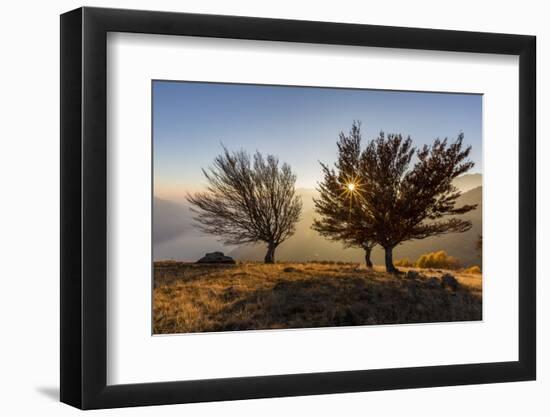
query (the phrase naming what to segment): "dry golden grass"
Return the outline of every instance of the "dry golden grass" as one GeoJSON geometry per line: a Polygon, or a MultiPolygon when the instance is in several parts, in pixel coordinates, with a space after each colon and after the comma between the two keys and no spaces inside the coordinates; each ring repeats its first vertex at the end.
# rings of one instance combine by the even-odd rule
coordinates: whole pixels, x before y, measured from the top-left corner
{"type": "MultiPolygon", "coordinates": [[[[419,270],[425,278],[413,280],[385,273],[379,266],[370,271],[356,264],[330,263],[279,263],[270,265],[258,263],[242,263],[235,265],[201,265],[168,261],[154,263],[154,334],[223,331],[385,324],[481,320],[481,274],[451,272],[462,284],[456,292],[441,287],[439,279],[445,270],[419,270]]],[[[401,268],[405,271],[415,268],[401,268]]]]}
{"type": "Polygon", "coordinates": [[[460,272],[467,274],[481,274],[482,272],[480,267],[476,265],[464,269],[460,272]]]}

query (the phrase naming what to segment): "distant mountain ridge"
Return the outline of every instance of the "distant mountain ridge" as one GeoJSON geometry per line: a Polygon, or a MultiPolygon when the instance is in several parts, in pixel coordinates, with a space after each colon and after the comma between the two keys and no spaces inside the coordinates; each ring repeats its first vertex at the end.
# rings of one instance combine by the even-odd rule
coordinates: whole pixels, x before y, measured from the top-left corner
{"type": "Polygon", "coordinates": [[[453,185],[459,189],[463,193],[472,189],[482,186],[482,175],[478,173],[474,174],[466,174],[461,176],[457,178],[453,181],[453,185]]]}

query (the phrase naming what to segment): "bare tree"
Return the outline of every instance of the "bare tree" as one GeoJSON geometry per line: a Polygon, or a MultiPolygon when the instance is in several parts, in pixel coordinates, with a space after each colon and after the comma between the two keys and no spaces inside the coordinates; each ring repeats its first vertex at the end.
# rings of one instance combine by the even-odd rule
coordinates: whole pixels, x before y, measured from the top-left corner
{"type": "Polygon", "coordinates": [[[267,243],[267,252],[264,259],[266,263],[273,263],[275,258],[275,250],[283,242],[294,234],[296,224],[300,217],[302,206],[301,198],[295,195],[295,187],[296,175],[292,173],[290,166],[284,162],[279,168],[279,161],[275,156],[269,155],[265,158],[257,151],[252,158],[245,151],[229,152],[224,146],[223,153],[215,158],[213,166],[203,172],[208,183],[207,191],[188,195],[187,200],[194,206],[192,210],[198,215],[194,218],[203,232],[219,236],[227,244],[243,244],[261,242],[267,243]]]}
{"type": "Polygon", "coordinates": [[[364,250],[366,267],[372,268],[371,254],[373,247],[377,244],[372,240],[371,221],[368,208],[361,199],[361,195],[364,182],[364,173],[360,162],[361,150],[361,141],[360,122],[355,122],[348,135],[340,133],[338,144],[338,158],[333,169],[322,163],[323,179],[318,185],[319,197],[314,199],[315,209],[318,217],[314,219],[312,228],[320,234],[330,240],[342,242],[345,247],[356,247],[364,250]]]}
{"type": "Polygon", "coordinates": [[[468,160],[471,147],[463,148],[463,133],[459,134],[457,140],[449,144],[447,140],[435,139],[431,146],[425,145],[420,149],[415,149],[410,138],[405,139],[400,135],[385,135],[381,132],[379,137],[371,142],[361,154],[361,169],[365,174],[364,190],[361,195],[370,213],[372,239],[384,248],[386,269],[389,272],[398,272],[393,264],[393,249],[404,241],[451,233],[465,232],[471,228],[471,222],[457,217],[476,208],[476,205],[456,206],[456,200],[461,194],[457,188],[452,185],[452,181],[472,168],[474,163],[468,160]],[[416,162],[411,166],[412,157],[416,155],[416,162]]]}

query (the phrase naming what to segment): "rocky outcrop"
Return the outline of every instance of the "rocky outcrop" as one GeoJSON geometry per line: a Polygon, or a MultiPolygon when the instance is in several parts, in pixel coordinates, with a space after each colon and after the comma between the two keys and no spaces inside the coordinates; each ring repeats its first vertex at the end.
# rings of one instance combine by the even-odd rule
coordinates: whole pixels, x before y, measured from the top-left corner
{"type": "Polygon", "coordinates": [[[234,259],[228,256],[225,256],[224,253],[220,252],[214,252],[210,253],[207,253],[201,258],[196,262],[202,264],[206,263],[213,264],[235,264],[235,263],[234,259]]]}
{"type": "Polygon", "coordinates": [[[413,270],[409,270],[405,275],[405,278],[411,280],[421,279],[425,278],[422,274],[418,272],[413,270]]]}
{"type": "Polygon", "coordinates": [[[453,291],[457,291],[459,287],[459,283],[457,279],[453,276],[449,274],[444,274],[441,279],[441,286],[444,288],[448,288],[452,290],[453,291]]]}

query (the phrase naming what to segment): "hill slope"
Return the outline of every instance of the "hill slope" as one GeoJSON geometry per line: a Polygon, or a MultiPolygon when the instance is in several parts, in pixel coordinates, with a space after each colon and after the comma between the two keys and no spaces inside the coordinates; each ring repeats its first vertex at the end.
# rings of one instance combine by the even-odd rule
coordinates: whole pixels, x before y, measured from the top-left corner
{"type": "Polygon", "coordinates": [[[154,263],[153,328],[154,334],[293,328],[435,322],[468,321],[482,320],[481,275],[455,275],[460,284],[456,292],[442,286],[441,273],[427,273],[412,279],[385,273],[379,270],[367,270],[352,264],[329,265],[312,263],[298,264],[279,263],[275,264],[243,263],[236,265],[204,265],[176,262],[154,263]]]}
{"type": "Polygon", "coordinates": [[[463,193],[472,189],[482,186],[482,174],[466,174],[457,178],[453,181],[453,185],[459,189],[463,193]]]}

